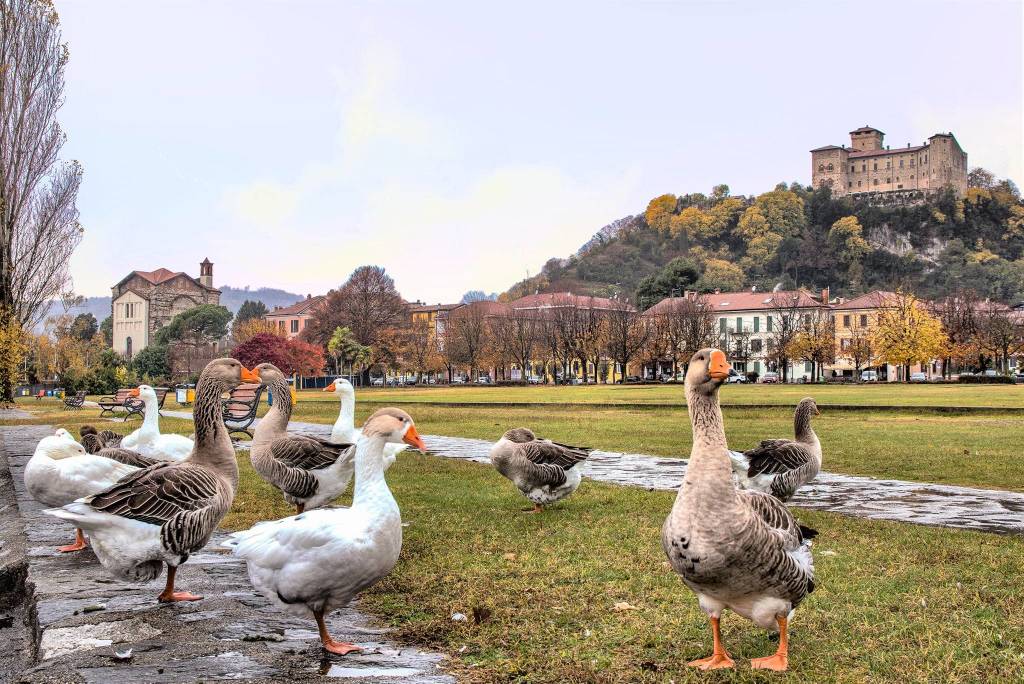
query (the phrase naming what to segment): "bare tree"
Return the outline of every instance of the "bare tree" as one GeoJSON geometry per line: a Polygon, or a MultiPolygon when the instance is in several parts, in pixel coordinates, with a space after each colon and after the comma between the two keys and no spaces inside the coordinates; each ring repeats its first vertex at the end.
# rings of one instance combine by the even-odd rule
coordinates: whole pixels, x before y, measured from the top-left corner
{"type": "Polygon", "coordinates": [[[494,317],[491,322],[491,330],[496,345],[503,350],[502,356],[506,356],[519,366],[524,374],[522,380],[526,381],[532,373],[532,364],[539,341],[541,324],[534,312],[525,310],[513,310],[503,316],[494,317]]]}
{"type": "Polygon", "coordinates": [[[608,311],[606,316],[607,324],[606,346],[609,357],[621,367],[620,383],[624,381],[629,362],[647,345],[650,333],[647,320],[631,306],[624,302],[615,302],[615,307],[608,311]]]}
{"type": "MultiPolygon", "coordinates": [[[[945,378],[951,377],[953,361],[960,364],[978,354],[978,320],[979,298],[973,290],[959,290],[943,299],[932,302],[929,308],[932,314],[939,319],[949,340],[947,351],[942,361],[942,373],[945,378]]],[[[984,168],[975,170],[984,172],[984,168]]]]}
{"type": "MultiPolygon", "coordinates": [[[[46,315],[51,300],[71,288],[67,264],[82,235],[76,202],[82,172],[79,163],[57,161],[66,137],[55,116],[63,103],[64,70],[68,60],[68,49],[61,41],[59,19],[51,3],[38,0],[6,0],[0,4],[0,330],[30,329],[46,315]]],[[[12,402],[16,377],[8,363],[0,364],[0,403],[12,402]]]]}
{"type": "Polygon", "coordinates": [[[978,339],[980,348],[992,355],[994,363],[1003,374],[1009,371],[1009,358],[1020,353],[1024,348],[1024,326],[1018,314],[1001,305],[985,302],[981,308],[977,319],[978,339]]]}
{"type": "Polygon", "coordinates": [[[449,315],[446,325],[446,330],[450,335],[449,339],[454,343],[457,350],[456,360],[469,368],[469,379],[475,380],[480,361],[490,352],[489,346],[491,342],[486,310],[481,306],[487,302],[474,302],[453,310],[449,315]]]}
{"type": "Polygon", "coordinates": [[[767,359],[776,365],[784,383],[788,380],[789,352],[792,343],[801,328],[800,313],[800,298],[797,293],[789,292],[777,292],[770,295],[769,312],[769,330],[767,350],[767,359]]]}

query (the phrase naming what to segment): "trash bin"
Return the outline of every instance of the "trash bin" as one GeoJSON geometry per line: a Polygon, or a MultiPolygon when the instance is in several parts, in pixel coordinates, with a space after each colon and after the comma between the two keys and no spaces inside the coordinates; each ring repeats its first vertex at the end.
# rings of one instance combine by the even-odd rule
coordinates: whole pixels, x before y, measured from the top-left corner
{"type": "Polygon", "coordinates": [[[195,398],[195,392],[194,385],[183,385],[175,388],[175,397],[177,402],[181,405],[189,405],[193,403],[195,398]]]}

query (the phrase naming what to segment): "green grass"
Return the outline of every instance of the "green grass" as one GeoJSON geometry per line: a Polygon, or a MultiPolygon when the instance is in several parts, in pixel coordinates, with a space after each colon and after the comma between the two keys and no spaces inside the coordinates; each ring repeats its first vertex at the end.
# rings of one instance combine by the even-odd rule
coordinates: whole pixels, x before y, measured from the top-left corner
{"type": "MultiPolygon", "coordinates": [[[[821,405],[836,404],[878,406],[948,406],[1024,408],[1024,385],[882,384],[857,385],[728,385],[721,390],[722,404],[769,404],[794,405],[805,396],[814,396],[821,405]]],[[[681,383],[655,385],[530,386],[491,387],[469,386],[389,388],[365,388],[358,391],[359,400],[375,402],[490,402],[505,403],[528,402],[558,403],[563,402],[588,404],[593,403],[685,404],[681,383]]],[[[335,399],[331,395],[312,390],[300,392],[300,401],[327,401],[335,399]]]]}
{"type": "MultiPolygon", "coordinates": [[[[723,621],[724,640],[740,666],[736,672],[695,673],[684,663],[710,653],[710,632],[693,596],[669,569],[660,546],[659,530],[675,494],[585,482],[576,495],[536,517],[519,513],[525,501],[507,481],[485,466],[405,452],[387,475],[407,523],[403,551],[395,571],[361,598],[361,607],[393,627],[396,638],[450,653],[447,665],[464,682],[771,682],[784,677],[749,670],[748,659],[772,653],[776,645],[760,630],[731,613],[723,621]],[[474,607],[491,613],[482,623],[450,621],[453,611],[473,616],[474,607]],[[639,609],[616,613],[612,606],[622,600],[639,609]]],[[[786,682],[1007,682],[1024,680],[1024,597],[1019,584],[1024,568],[1024,538],[862,520],[798,509],[800,520],[821,532],[815,544],[818,588],[799,609],[791,627],[791,670],[786,682]]],[[[630,439],[635,431],[651,446],[688,443],[688,427],[676,411],[589,411],[570,416],[525,410],[449,410],[427,406],[413,412],[424,432],[495,431],[510,423],[540,424],[574,438],[630,439]],[[664,412],[655,425],[637,423],[664,412]],[[610,414],[594,424],[592,414],[610,414]]],[[[236,529],[292,513],[281,497],[257,476],[240,453],[240,490],[224,526],[236,529]]],[[[934,422],[972,425],[967,431],[980,446],[1001,428],[1014,429],[1010,417],[995,425],[986,418],[939,417],[888,425],[882,432],[899,429],[913,452],[934,422]]],[[[781,429],[789,424],[788,411],[728,411],[729,430],[781,429]],[[737,417],[749,413],[749,425],[737,417]]],[[[72,429],[95,420],[94,411],[69,413],[52,406],[31,421],[72,429]]],[[[836,438],[836,460],[850,437],[835,433],[849,418],[821,416],[836,438]]],[[[191,432],[190,421],[164,419],[162,429],[191,432]]],[[[125,432],[139,423],[104,425],[125,432]]],[[[863,436],[864,426],[843,427],[863,436]]]]}

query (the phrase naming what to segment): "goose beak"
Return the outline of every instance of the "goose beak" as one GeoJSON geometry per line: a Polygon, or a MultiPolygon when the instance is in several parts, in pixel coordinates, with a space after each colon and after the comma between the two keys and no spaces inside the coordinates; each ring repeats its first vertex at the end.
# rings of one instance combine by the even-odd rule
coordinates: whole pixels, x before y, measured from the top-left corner
{"type": "Polygon", "coordinates": [[[419,450],[420,452],[425,454],[427,450],[426,446],[419,435],[414,425],[410,425],[403,437],[403,442],[412,446],[419,450]]]}
{"type": "Polygon", "coordinates": [[[723,380],[727,378],[732,368],[727,361],[725,354],[719,350],[713,350],[711,354],[708,373],[711,378],[717,380],[723,380]]]}
{"type": "Polygon", "coordinates": [[[243,366],[242,365],[241,374],[241,381],[248,383],[259,383],[261,380],[258,370],[250,370],[243,366]]]}
{"type": "Polygon", "coordinates": [[[140,392],[138,388],[134,388],[129,391],[129,396],[133,397],[137,397],[136,398],[140,396],[140,392]]]}
{"type": "Polygon", "coordinates": [[[820,416],[820,411],[816,406],[815,410],[815,414],[816,416],[820,416]]]}
{"type": "Polygon", "coordinates": [[[337,383],[333,382],[330,384],[321,391],[325,392],[334,392],[336,389],[336,384],[337,383]]]}

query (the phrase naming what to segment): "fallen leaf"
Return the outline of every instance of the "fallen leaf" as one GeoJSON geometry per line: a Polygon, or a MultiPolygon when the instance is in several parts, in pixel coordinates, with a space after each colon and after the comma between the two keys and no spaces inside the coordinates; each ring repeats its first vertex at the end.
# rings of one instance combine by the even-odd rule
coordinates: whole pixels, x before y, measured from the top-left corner
{"type": "Polygon", "coordinates": [[[616,602],[611,610],[618,612],[628,611],[639,610],[639,608],[628,603],[629,602],[616,602]]]}
{"type": "Polygon", "coordinates": [[[517,557],[518,556],[514,553],[505,553],[503,557],[506,561],[507,560],[511,561],[516,559],[517,557]]]}

